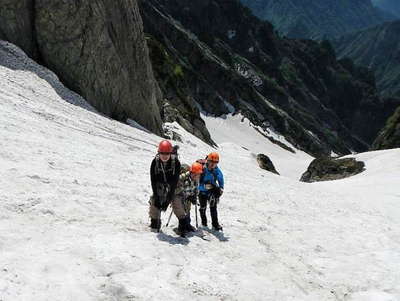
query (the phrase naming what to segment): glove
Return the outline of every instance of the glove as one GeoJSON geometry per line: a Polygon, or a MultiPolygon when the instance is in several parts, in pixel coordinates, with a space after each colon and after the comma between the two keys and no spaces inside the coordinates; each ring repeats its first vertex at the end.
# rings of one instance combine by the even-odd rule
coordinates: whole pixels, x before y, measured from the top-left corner
{"type": "Polygon", "coordinates": [[[214,198],[219,198],[222,194],[223,193],[223,189],[222,189],[218,187],[214,187],[211,191],[211,193],[216,197],[214,198]]]}

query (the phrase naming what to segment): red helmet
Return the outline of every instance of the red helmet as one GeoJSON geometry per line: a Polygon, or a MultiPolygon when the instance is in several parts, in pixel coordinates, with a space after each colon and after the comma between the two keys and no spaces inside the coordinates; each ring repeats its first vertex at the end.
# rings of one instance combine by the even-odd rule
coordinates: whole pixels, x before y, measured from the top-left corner
{"type": "Polygon", "coordinates": [[[197,162],[196,162],[194,163],[193,163],[190,169],[190,172],[194,174],[202,174],[203,170],[203,165],[197,162]]]}
{"type": "Polygon", "coordinates": [[[173,149],[173,148],[172,144],[168,141],[166,140],[162,140],[164,141],[161,141],[158,148],[158,152],[161,153],[172,153],[173,149]]]}
{"type": "Polygon", "coordinates": [[[207,157],[207,160],[210,161],[212,161],[218,163],[219,161],[219,154],[215,152],[210,153],[207,157]]]}

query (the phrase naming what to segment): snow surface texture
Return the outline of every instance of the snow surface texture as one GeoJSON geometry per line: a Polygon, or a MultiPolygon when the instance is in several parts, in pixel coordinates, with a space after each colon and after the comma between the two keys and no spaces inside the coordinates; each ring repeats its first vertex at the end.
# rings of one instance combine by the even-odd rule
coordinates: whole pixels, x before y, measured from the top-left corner
{"type": "MultiPolygon", "coordinates": [[[[223,118],[219,118],[203,115],[202,116],[206,123],[207,128],[212,131],[212,137],[221,149],[226,145],[234,143],[254,153],[255,157],[259,152],[269,156],[278,172],[282,175],[295,179],[299,179],[314,158],[302,151],[296,150],[295,154],[288,151],[284,151],[281,147],[265,138],[260,132],[264,132],[260,127],[258,132],[250,121],[240,114],[233,115],[229,115],[223,118]]],[[[267,135],[295,150],[295,147],[288,142],[284,137],[270,131],[267,135]]]]}
{"type": "MultiPolygon", "coordinates": [[[[220,216],[225,232],[219,235],[203,229],[207,241],[195,236],[185,239],[176,237],[171,227],[163,227],[163,234],[152,233],[148,231],[149,166],[160,138],[134,127],[116,122],[98,114],[80,97],[64,88],[53,74],[38,66],[12,45],[0,42],[0,301],[73,300],[316,300],[389,301],[400,300],[400,193],[398,187],[400,180],[399,150],[366,153],[354,156],[366,163],[367,171],[352,178],[333,182],[306,184],[287,177],[281,177],[259,169],[252,151],[258,151],[260,136],[247,137],[246,144],[250,151],[233,142],[223,141],[220,148],[222,169],[226,179],[226,189],[220,205],[220,216]]],[[[210,147],[184,131],[176,124],[169,124],[182,135],[181,156],[183,162],[189,163],[211,151],[210,147]]],[[[283,149],[280,157],[275,145],[264,144],[263,151],[277,161],[278,170],[294,174],[298,173],[299,166],[292,168],[293,161],[283,149]]],[[[209,125],[218,142],[224,132],[223,127],[215,128],[209,125]]],[[[304,156],[304,167],[311,159],[304,156]]],[[[162,216],[165,224],[168,212],[162,216]]]]}

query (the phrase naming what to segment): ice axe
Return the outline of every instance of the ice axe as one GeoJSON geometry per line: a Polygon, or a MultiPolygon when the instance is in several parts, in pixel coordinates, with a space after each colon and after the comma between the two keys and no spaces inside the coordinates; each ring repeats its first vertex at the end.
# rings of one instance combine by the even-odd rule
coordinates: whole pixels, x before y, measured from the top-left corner
{"type": "Polygon", "coordinates": [[[171,207],[171,212],[169,216],[168,220],[166,224],[166,227],[168,227],[173,213],[172,205],[171,207]]]}
{"type": "Polygon", "coordinates": [[[195,207],[195,212],[196,226],[197,230],[198,228],[198,217],[197,206],[198,206],[197,202],[197,198],[196,196],[195,207]]]}

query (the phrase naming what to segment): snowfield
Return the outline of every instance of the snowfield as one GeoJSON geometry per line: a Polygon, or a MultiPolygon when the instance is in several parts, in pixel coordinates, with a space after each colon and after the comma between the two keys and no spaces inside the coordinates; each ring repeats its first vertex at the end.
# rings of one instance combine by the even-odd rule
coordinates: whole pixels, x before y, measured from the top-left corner
{"type": "Polygon", "coordinates": [[[298,180],[305,171],[314,158],[302,151],[298,150],[283,137],[271,131],[268,134],[260,129],[261,132],[277,140],[296,151],[296,153],[285,151],[279,146],[267,139],[258,131],[254,127],[249,120],[244,117],[240,114],[225,116],[222,119],[204,115],[202,116],[206,123],[207,128],[211,130],[213,140],[221,147],[226,143],[235,143],[245,149],[252,151],[256,155],[261,153],[265,153],[271,159],[280,175],[298,180]]]}
{"type": "MultiPolygon", "coordinates": [[[[359,154],[354,156],[366,163],[366,171],[349,179],[313,184],[302,183],[297,180],[312,158],[303,152],[289,153],[271,143],[246,124],[232,116],[222,120],[205,118],[210,132],[219,145],[221,167],[226,179],[226,187],[219,211],[225,233],[218,235],[203,229],[207,241],[196,235],[186,239],[178,238],[171,229],[178,224],[174,216],[171,226],[158,233],[148,232],[148,201],[151,191],[149,176],[150,163],[161,138],[140,129],[111,120],[99,114],[80,97],[62,86],[55,75],[31,61],[20,50],[8,43],[0,42],[0,301],[141,300],[295,300],[391,301],[400,300],[400,149],[359,154]],[[260,152],[270,155],[282,177],[259,169],[254,156],[260,152]]],[[[180,155],[184,164],[203,157],[213,149],[174,124],[168,124],[182,136],[180,155]]],[[[164,225],[167,219],[168,211],[163,216],[164,225]]]]}

